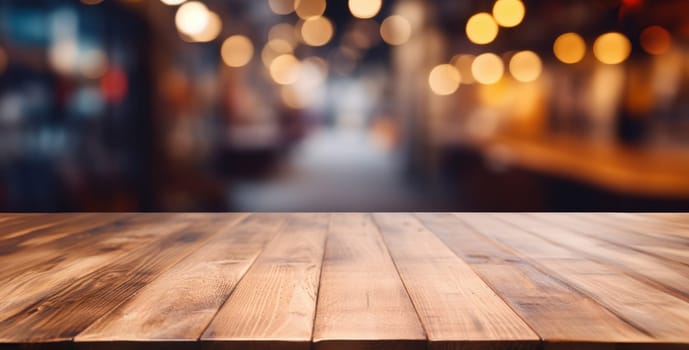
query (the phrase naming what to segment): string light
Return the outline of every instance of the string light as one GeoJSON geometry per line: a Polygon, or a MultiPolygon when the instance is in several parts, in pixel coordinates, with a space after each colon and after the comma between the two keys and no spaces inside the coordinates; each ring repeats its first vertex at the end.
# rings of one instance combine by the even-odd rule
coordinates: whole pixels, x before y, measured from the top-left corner
{"type": "Polygon", "coordinates": [[[254,50],[253,45],[249,39],[245,36],[239,35],[235,35],[226,39],[221,46],[221,55],[225,64],[231,67],[242,67],[249,63],[253,55],[254,50]]]}
{"type": "Polygon", "coordinates": [[[501,79],[504,73],[504,63],[498,55],[491,53],[484,53],[475,58],[472,64],[472,73],[477,82],[488,85],[496,83],[501,79]]]}
{"type": "Polygon", "coordinates": [[[523,82],[530,82],[534,81],[540,77],[542,70],[542,63],[540,58],[534,51],[520,51],[512,56],[509,63],[510,74],[518,81],[523,82]]]}
{"type": "Polygon", "coordinates": [[[553,47],[553,51],[558,60],[564,63],[573,64],[582,60],[586,52],[586,45],[584,39],[578,34],[570,32],[562,34],[555,40],[553,47]]]}
{"type": "Polygon", "coordinates": [[[398,15],[393,15],[386,18],[381,24],[380,31],[381,36],[386,43],[397,46],[405,44],[410,39],[412,32],[411,24],[405,17],[398,15]]]}
{"type": "Polygon", "coordinates": [[[378,14],[382,6],[382,0],[348,0],[348,6],[353,16],[357,18],[366,19],[372,18],[378,14]]]}
{"type": "Polygon", "coordinates": [[[672,39],[670,33],[665,28],[655,25],[646,28],[641,32],[640,41],[641,47],[648,53],[654,55],[660,55],[668,51],[672,43],[672,39]]]}
{"type": "Polygon", "coordinates": [[[598,37],[594,43],[593,50],[595,57],[601,62],[607,64],[618,64],[624,62],[629,56],[631,52],[631,42],[623,34],[615,32],[609,32],[598,37]]]}
{"type": "Polygon", "coordinates": [[[307,45],[317,47],[327,44],[332,38],[334,30],[331,21],[324,17],[313,17],[304,21],[301,27],[301,33],[302,39],[307,45]]]}
{"type": "Polygon", "coordinates": [[[497,36],[498,32],[498,26],[492,16],[487,13],[478,13],[469,18],[466,25],[466,34],[469,40],[473,43],[483,45],[493,42],[497,36]]]}
{"type": "Polygon", "coordinates": [[[505,27],[514,27],[518,25],[523,21],[525,14],[525,7],[521,0],[497,0],[493,7],[493,16],[498,25],[505,27]]]}
{"type": "Polygon", "coordinates": [[[441,64],[432,69],[429,75],[428,82],[431,89],[436,95],[444,96],[452,94],[459,88],[461,81],[461,76],[458,70],[452,64],[441,64]]]}
{"type": "Polygon", "coordinates": [[[205,4],[198,1],[189,1],[180,6],[175,17],[175,24],[180,32],[190,37],[201,33],[206,27],[209,21],[209,11],[205,4]]]}

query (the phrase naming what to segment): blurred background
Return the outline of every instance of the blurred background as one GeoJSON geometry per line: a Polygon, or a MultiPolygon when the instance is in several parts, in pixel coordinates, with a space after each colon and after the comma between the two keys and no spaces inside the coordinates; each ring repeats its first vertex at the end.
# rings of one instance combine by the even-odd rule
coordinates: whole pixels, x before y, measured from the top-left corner
{"type": "Polygon", "coordinates": [[[427,0],[0,0],[0,211],[448,211],[689,210],[689,0],[471,0],[461,1],[427,0]]]}

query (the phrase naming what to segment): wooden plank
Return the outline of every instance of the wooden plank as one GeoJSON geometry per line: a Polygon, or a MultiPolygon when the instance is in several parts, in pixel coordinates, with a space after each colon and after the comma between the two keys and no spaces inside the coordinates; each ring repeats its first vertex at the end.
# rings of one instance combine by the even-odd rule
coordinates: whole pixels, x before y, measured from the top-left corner
{"type": "Polygon", "coordinates": [[[383,236],[386,244],[427,334],[430,348],[449,349],[465,349],[472,346],[494,349],[509,348],[536,348],[539,344],[539,338],[473,271],[465,262],[460,259],[432,233],[426,229],[413,217],[407,214],[373,214],[383,236]]]}
{"type": "Polygon", "coordinates": [[[589,217],[598,222],[611,225],[661,239],[665,239],[669,236],[676,241],[684,242],[684,245],[687,246],[689,242],[689,225],[686,225],[670,221],[660,220],[656,218],[632,213],[598,213],[589,217]]]}
{"type": "MultiPolygon", "coordinates": [[[[14,299],[4,292],[8,288],[15,288],[19,285],[27,285],[31,283],[39,283],[47,286],[49,281],[55,285],[61,280],[70,276],[69,272],[87,271],[88,267],[100,267],[102,263],[107,262],[110,258],[139,246],[143,240],[149,241],[156,237],[155,232],[161,230],[155,226],[162,225],[172,225],[177,226],[190,223],[191,216],[187,214],[182,215],[158,214],[132,215],[121,217],[117,214],[99,214],[104,216],[103,220],[109,224],[84,230],[66,228],[62,229],[72,233],[28,249],[21,247],[16,247],[14,251],[10,251],[0,254],[0,280],[6,281],[5,285],[0,285],[0,311],[8,301],[17,301],[17,297],[23,298],[29,295],[15,293],[14,299]]],[[[44,291],[37,289],[30,289],[30,294],[44,291]]],[[[49,231],[45,235],[52,235],[49,231]]]]}
{"type": "Polygon", "coordinates": [[[67,236],[98,227],[132,215],[132,214],[109,213],[107,214],[78,214],[63,216],[56,218],[51,214],[44,217],[32,219],[25,223],[20,223],[20,227],[15,226],[10,234],[6,235],[0,239],[0,259],[5,260],[6,266],[19,261],[12,259],[5,259],[8,255],[12,255],[16,256],[25,251],[29,251],[33,250],[38,246],[52,242],[67,236]]]}
{"type": "Polygon", "coordinates": [[[635,215],[651,218],[661,221],[676,224],[685,227],[689,227],[689,214],[685,213],[639,213],[635,215]]]}
{"type": "MultiPolygon", "coordinates": [[[[160,226],[161,237],[109,262],[94,270],[87,269],[85,273],[77,273],[79,277],[58,285],[46,284],[41,279],[21,286],[26,291],[46,289],[50,291],[17,311],[5,308],[0,313],[0,343],[56,342],[70,340],[95,321],[134,295],[143,287],[158,276],[169,267],[187,256],[219,231],[223,227],[234,222],[237,216],[230,214],[225,216],[217,216],[218,220],[212,220],[212,216],[204,215],[202,219],[181,227],[171,225],[172,230],[164,226],[160,226]]],[[[79,270],[79,261],[72,268],[79,270]]],[[[121,239],[128,240],[125,234],[121,239]]]]}
{"type": "Polygon", "coordinates": [[[553,225],[566,225],[572,230],[579,234],[594,237],[612,244],[637,250],[657,257],[663,259],[677,262],[689,265],[689,239],[685,238],[668,235],[652,237],[646,234],[641,234],[627,228],[622,228],[601,224],[594,219],[592,215],[580,214],[551,214],[547,215],[541,215],[537,217],[553,225]]]}
{"type": "MultiPolygon", "coordinates": [[[[13,232],[10,230],[6,230],[5,228],[12,225],[29,220],[32,218],[43,215],[44,214],[22,214],[4,213],[0,213],[0,238],[1,238],[8,234],[10,234],[13,232]]],[[[63,215],[66,216],[71,214],[53,214],[57,216],[63,215]]]]}
{"type": "Polygon", "coordinates": [[[475,272],[522,317],[551,348],[564,346],[573,343],[590,345],[600,343],[622,344],[652,342],[652,338],[643,332],[634,328],[590,298],[570,288],[565,284],[530,265],[528,262],[512,253],[501,244],[490,240],[468,227],[452,214],[417,214],[417,217],[451,249],[472,267],[475,272]]]}
{"type": "Polygon", "coordinates": [[[605,265],[589,260],[574,252],[546,241],[523,230],[486,215],[476,214],[457,214],[461,220],[480,233],[506,246],[514,253],[546,273],[560,280],[596,301],[636,328],[654,337],[657,342],[688,344],[689,340],[689,304],[678,298],[665,293],[605,265]]]}
{"type": "Polygon", "coordinates": [[[377,228],[368,214],[333,214],[327,241],[321,276],[313,338],[317,349],[327,350],[346,349],[425,349],[426,338],[418,317],[377,228]]]}
{"type": "MultiPolygon", "coordinates": [[[[522,214],[499,214],[498,218],[521,228],[549,242],[569,249],[589,259],[615,268],[629,275],[663,290],[674,294],[689,301],[689,267],[672,261],[668,261],[621,245],[614,245],[602,240],[573,232],[569,226],[560,226],[538,219],[553,214],[526,215],[522,214]]],[[[597,236],[610,236],[615,234],[606,231],[604,226],[597,232],[597,236]]]]}
{"type": "Polygon", "coordinates": [[[55,233],[52,229],[55,225],[69,223],[77,223],[85,220],[103,218],[109,215],[87,214],[45,214],[41,215],[34,215],[20,218],[7,223],[0,228],[0,253],[8,247],[14,248],[23,244],[32,239],[52,237],[55,233]]]}
{"type": "Polygon", "coordinates": [[[317,293],[325,240],[329,218],[329,214],[291,214],[287,227],[269,244],[240,282],[217,314],[201,338],[210,349],[246,349],[276,346],[305,349],[310,349],[317,293]]]}
{"type": "Polygon", "coordinates": [[[126,342],[140,341],[168,346],[173,342],[194,341],[198,339],[241,278],[251,265],[267,243],[283,227],[286,220],[286,215],[255,214],[233,227],[229,227],[209,241],[201,248],[142,289],[137,295],[80,333],[75,339],[80,348],[114,348],[126,342]]]}

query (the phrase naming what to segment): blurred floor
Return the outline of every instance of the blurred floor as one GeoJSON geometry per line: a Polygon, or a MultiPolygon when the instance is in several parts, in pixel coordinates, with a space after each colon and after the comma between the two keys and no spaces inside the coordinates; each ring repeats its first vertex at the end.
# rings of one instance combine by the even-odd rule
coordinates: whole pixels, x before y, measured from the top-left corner
{"type": "Polygon", "coordinates": [[[243,181],[236,184],[229,193],[229,200],[237,211],[391,211],[431,210],[445,205],[446,201],[441,194],[409,183],[403,175],[402,166],[396,154],[385,151],[379,147],[364,129],[320,129],[310,134],[301,144],[297,146],[272,177],[264,181],[243,181]]]}

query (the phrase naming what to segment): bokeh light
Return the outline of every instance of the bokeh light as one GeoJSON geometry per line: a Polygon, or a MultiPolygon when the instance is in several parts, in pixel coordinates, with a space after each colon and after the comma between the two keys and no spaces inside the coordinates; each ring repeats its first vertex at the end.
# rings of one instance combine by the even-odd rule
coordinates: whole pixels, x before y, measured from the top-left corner
{"type": "MultiPolygon", "coordinates": [[[[173,6],[179,5],[185,2],[187,0],[161,0],[162,3],[166,5],[173,6]]],[[[103,0],[98,0],[99,2],[103,0]]],[[[94,0],[90,0],[88,1],[92,1],[94,0]]]]}
{"type": "Polygon", "coordinates": [[[410,22],[405,17],[398,15],[393,15],[386,18],[382,23],[380,29],[380,33],[383,40],[390,45],[403,45],[410,39],[412,32],[412,28],[410,22]]]}
{"type": "Polygon", "coordinates": [[[270,66],[270,73],[271,77],[277,84],[284,85],[293,84],[298,80],[300,72],[300,63],[297,58],[290,54],[285,54],[274,59],[270,66]]]}
{"type": "Polygon", "coordinates": [[[452,58],[451,62],[459,72],[461,77],[461,83],[469,85],[475,83],[475,80],[471,71],[471,67],[474,60],[476,56],[469,54],[460,54],[462,55],[457,55],[452,58]]]}
{"type": "Polygon", "coordinates": [[[121,102],[126,97],[128,90],[128,79],[126,73],[121,68],[113,67],[106,72],[100,82],[100,86],[101,94],[107,102],[114,103],[121,102]]]}
{"type": "Polygon", "coordinates": [[[492,14],[497,24],[503,27],[514,27],[518,25],[523,21],[525,14],[525,7],[521,0],[499,0],[494,3],[492,14]]]}
{"type": "Polygon", "coordinates": [[[209,11],[205,4],[198,1],[189,1],[180,6],[175,17],[175,23],[179,31],[184,34],[191,37],[201,33],[207,27],[209,20],[209,11]]]}
{"type": "Polygon", "coordinates": [[[618,64],[625,61],[629,56],[631,52],[631,44],[628,38],[621,33],[613,32],[609,32],[598,37],[594,43],[593,50],[595,57],[601,62],[607,64],[618,64]]]}
{"type": "Polygon", "coordinates": [[[509,63],[509,69],[510,73],[517,81],[524,82],[532,82],[539,78],[542,72],[542,63],[540,58],[534,51],[520,51],[512,56],[509,63]]]}
{"type": "Polygon", "coordinates": [[[466,34],[469,40],[473,43],[483,45],[493,42],[497,36],[498,32],[498,26],[492,16],[487,13],[478,13],[469,18],[466,25],[466,34]]]}
{"type": "Polygon", "coordinates": [[[354,17],[364,19],[368,19],[373,17],[377,15],[381,8],[382,4],[382,0],[348,0],[348,6],[350,11],[354,17]]]}
{"type": "Polygon", "coordinates": [[[261,53],[261,59],[265,66],[269,67],[274,59],[284,54],[289,54],[293,52],[293,47],[289,43],[284,40],[280,39],[272,39],[265,45],[261,53]]]}
{"type": "Polygon", "coordinates": [[[235,35],[226,39],[223,43],[221,49],[221,54],[223,61],[227,66],[234,67],[242,67],[249,63],[253,56],[254,48],[252,43],[247,37],[240,35],[235,35]]]}
{"type": "Polygon", "coordinates": [[[655,25],[646,28],[641,32],[640,41],[641,47],[648,53],[654,55],[660,55],[668,51],[672,43],[672,38],[669,32],[665,28],[655,25]]]}
{"type": "Polygon", "coordinates": [[[564,63],[573,64],[581,61],[586,53],[586,44],[583,38],[576,33],[570,32],[559,35],[555,41],[553,47],[553,51],[558,60],[564,63]]]}
{"type": "Polygon", "coordinates": [[[493,53],[484,53],[475,58],[472,64],[472,73],[475,80],[482,84],[493,84],[500,81],[504,73],[504,65],[502,59],[497,55],[493,53]]]}
{"type": "Polygon", "coordinates": [[[318,17],[323,15],[325,11],[326,7],[326,0],[295,0],[295,10],[298,16],[302,19],[306,20],[313,17],[318,17]]]}
{"type": "Polygon", "coordinates": [[[78,44],[75,40],[68,38],[57,40],[49,49],[48,54],[48,60],[53,69],[59,73],[66,75],[73,73],[76,69],[79,56],[79,51],[78,44]]]}
{"type": "Polygon", "coordinates": [[[307,45],[317,47],[327,44],[333,38],[334,29],[331,21],[325,17],[313,17],[304,21],[301,27],[301,33],[302,39],[307,45]]]}
{"type": "Polygon", "coordinates": [[[190,35],[191,40],[195,42],[209,42],[216,39],[219,35],[222,30],[222,21],[219,15],[215,12],[209,11],[208,14],[208,20],[206,25],[202,31],[196,34],[190,35]]]}
{"type": "Polygon", "coordinates": [[[444,96],[452,94],[459,88],[461,81],[461,76],[458,70],[452,64],[441,64],[432,69],[429,75],[428,82],[431,89],[436,95],[444,96]]]}
{"type": "Polygon", "coordinates": [[[279,15],[287,15],[295,11],[295,0],[269,0],[269,6],[272,12],[279,15]]]}

